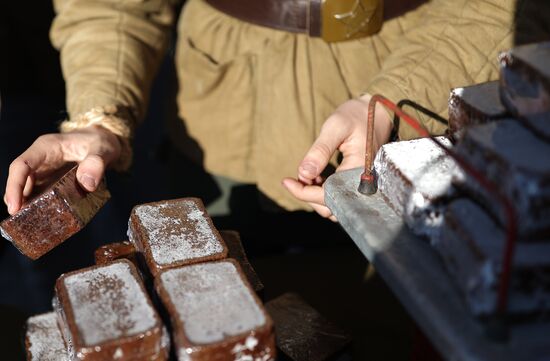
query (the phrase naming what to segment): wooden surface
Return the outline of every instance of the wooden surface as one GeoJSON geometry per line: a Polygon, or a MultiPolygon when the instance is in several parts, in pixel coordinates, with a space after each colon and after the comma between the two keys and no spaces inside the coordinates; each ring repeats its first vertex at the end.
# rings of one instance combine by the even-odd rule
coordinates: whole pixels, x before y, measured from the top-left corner
{"type": "Polygon", "coordinates": [[[361,168],[335,174],[328,178],[325,184],[325,202],[362,252],[374,265],[376,269],[444,358],[448,360],[510,360],[535,361],[550,360],[550,323],[531,323],[510,327],[510,338],[508,342],[499,344],[488,339],[485,333],[483,324],[471,316],[458,290],[453,283],[438,255],[427,242],[410,233],[403,222],[385,202],[379,193],[372,196],[366,196],[357,192],[361,168]]]}

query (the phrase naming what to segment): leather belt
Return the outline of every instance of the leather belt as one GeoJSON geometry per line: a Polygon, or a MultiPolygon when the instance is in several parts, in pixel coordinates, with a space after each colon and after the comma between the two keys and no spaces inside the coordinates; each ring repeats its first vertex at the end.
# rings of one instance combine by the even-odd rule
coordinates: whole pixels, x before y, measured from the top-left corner
{"type": "Polygon", "coordinates": [[[383,11],[383,0],[205,0],[212,6],[230,16],[258,25],[291,32],[307,34],[316,37],[320,37],[329,42],[348,40],[366,36],[375,33],[381,28],[383,11]]]}

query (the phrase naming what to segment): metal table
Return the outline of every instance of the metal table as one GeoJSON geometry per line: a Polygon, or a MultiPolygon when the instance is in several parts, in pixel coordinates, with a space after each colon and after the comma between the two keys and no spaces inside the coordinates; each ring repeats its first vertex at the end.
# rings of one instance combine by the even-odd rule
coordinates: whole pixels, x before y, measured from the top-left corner
{"type": "Polygon", "coordinates": [[[488,339],[485,333],[483,324],[472,316],[439,257],[427,242],[409,232],[402,220],[385,202],[379,193],[372,196],[366,196],[356,192],[362,169],[354,169],[334,174],[325,182],[325,201],[342,226],[385,281],[441,354],[446,360],[494,360],[535,361],[550,360],[550,323],[530,323],[512,326],[510,330],[510,339],[505,343],[497,343],[488,339]]]}

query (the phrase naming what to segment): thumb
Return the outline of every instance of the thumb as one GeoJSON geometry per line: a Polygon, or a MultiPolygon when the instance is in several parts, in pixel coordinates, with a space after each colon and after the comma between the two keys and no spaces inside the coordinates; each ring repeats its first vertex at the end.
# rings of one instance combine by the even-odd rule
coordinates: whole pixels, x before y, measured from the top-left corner
{"type": "Polygon", "coordinates": [[[319,136],[306,154],[299,166],[298,171],[298,178],[303,182],[309,184],[313,183],[325,168],[330,160],[332,156],[347,137],[348,135],[345,130],[336,120],[334,116],[331,116],[323,126],[319,136]]]}
{"type": "Polygon", "coordinates": [[[90,192],[95,191],[101,180],[104,174],[105,168],[105,162],[102,157],[98,155],[92,154],[94,155],[88,155],[79,165],[77,171],[77,179],[84,189],[90,192]]]}

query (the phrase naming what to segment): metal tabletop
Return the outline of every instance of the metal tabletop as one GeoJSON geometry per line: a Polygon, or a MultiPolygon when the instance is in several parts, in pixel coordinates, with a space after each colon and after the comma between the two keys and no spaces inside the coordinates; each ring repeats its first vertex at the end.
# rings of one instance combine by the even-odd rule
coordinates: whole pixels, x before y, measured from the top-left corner
{"type": "Polygon", "coordinates": [[[483,324],[472,316],[435,250],[426,241],[415,236],[407,229],[402,220],[386,203],[379,192],[372,196],[366,196],[356,192],[362,169],[354,169],[329,176],[325,184],[325,202],[343,227],[388,285],[445,359],[450,360],[494,360],[535,361],[550,360],[550,323],[534,322],[514,325],[510,329],[510,339],[505,343],[499,343],[489,340],[485,333],[483,324]]]}

